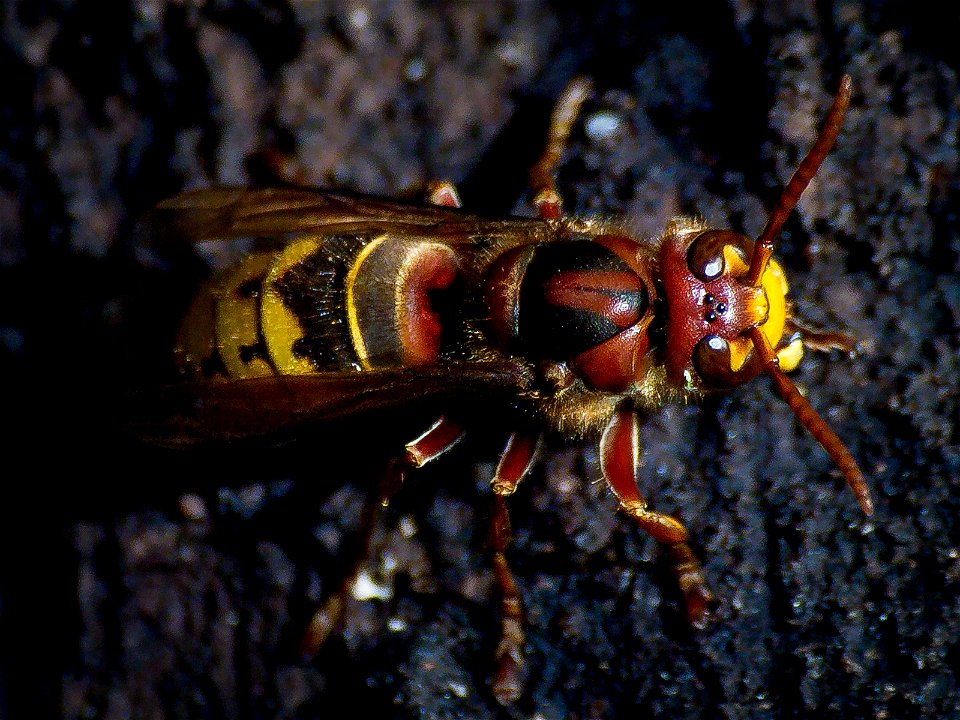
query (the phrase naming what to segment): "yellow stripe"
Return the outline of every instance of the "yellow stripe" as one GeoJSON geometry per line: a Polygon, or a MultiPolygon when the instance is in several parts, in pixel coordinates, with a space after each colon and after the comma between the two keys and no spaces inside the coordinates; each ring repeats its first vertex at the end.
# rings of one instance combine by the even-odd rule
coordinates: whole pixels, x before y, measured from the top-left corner
{"type": "Polygon", "coordinates": [[[275,284],[282,276],[298,263],[306,259],[320,247],[321,241],[319,237],[310,236],[295,240],[278,253],[264,283],[260,306],[260,320],[262,333],[266,342],[271,361],[278,374],[287,375],[315,374],[316,368],[310,358],[298,356],[294,351],[293,347],[296,341],[303,336],[304,331],[297,316],[287,307],[275,284]]]}
{"type": "Polygon", "coordinates": [[[367,350],[358,318],[354,290],[360,268],[365,259],[385,240],[386,235],[372,241],[361,249],[349,271],[345,280],[346,294],[346,308],[349,330],[356,354],[363,368],[367,370],[372,369],[367,350]]]}

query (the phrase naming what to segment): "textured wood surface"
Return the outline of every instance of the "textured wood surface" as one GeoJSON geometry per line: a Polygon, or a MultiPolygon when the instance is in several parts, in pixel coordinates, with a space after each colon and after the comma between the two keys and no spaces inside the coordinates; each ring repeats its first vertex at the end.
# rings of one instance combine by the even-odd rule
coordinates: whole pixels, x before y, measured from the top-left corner
{"type": "MultiPolygon", "coordinates": [[[[958,717],[960,435],[957,428],[960,379],[960,91],[951,12],[908,3],[792,2],[761,12],[750,2],[717,3],[703,13],[684,3],[646,12],[625,2],[593,2],[575,14],[543,1],[427,5],[345,2],[77,2],[21,4],[5,10],[0,155],[0,357],[7,379],[8,440],[0,618],[5,653],[0,698],[11,716],[198,718],[317,717],[343,702],[375,717],[705,718],[958,717]],[[122,389],[167,380],[175,326],[206,266],[187,249],[151,250],[133,233],[136,216],[183,187],[249,181],[244,158],[267,143],[290,152],[308,182],[391,195],[433,178],[453,179],[468,210],[500,214],[520,207],[526,170],[541,146],[551,101],[572,75],[589,74],[599,91],[576,131],[559,183],[572,212],[629,214],[640,233],[655,235],[674,214],[688,213],[756,235],[783,184],[812,141],[842,71],[854,76],[854,101],[837,145],[777,243],[799,315],[815,326],[848,331],[860,340],[859,356],[810,356],[793,377],[859,460],[874,492],[877,513],[867,522],[835,469],[763,379],[698,408],[672,406],[643,425],[643,487],[660,509],[683,517],[720,603],[715,623],[700,633],[688,629],[663,556],[621,516],[601,487],[594,445],[550,444],[545,460],[511,500],[516,541],[510,552],[528,614],[528,690],[513,710],[499,708],[488,687],[496,624],[485,544],[489,477],[506,432],[488,412],[467,445],[411,478],[384,519],[376,598],[349,608],[347,632],[308,664],[296,656],[297,637],[316,600],[333,586],[361,501],[392,449],[419,433],[430,417],[398,415],[370,424],[347,424],[279,449],[181,455],[142,448],[100,428],[115,422],[103,400],[122,389]]],[[[212,246],[206,260],[220,263],[231,250],[212,246]]]]}

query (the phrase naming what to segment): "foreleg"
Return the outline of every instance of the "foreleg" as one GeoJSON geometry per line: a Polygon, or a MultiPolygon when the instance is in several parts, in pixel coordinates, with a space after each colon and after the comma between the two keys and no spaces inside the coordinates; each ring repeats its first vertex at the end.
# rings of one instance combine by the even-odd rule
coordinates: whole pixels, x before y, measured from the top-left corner
{"type": "Polygon", "coordinates": [[[622,510],[655,539],[667,545],[674,570],[684,597],[688,619],[697,628],[705,627],[715,600],[707,584],[700,565],[687,543],[688,533],[684,525],[671,516],[651,510],[638,487],[639,430],[637,415],[631,410],[620,410],[612,417],[604,431],[600,443],[600,457],[603,476],[618,499],[622,510]]]}

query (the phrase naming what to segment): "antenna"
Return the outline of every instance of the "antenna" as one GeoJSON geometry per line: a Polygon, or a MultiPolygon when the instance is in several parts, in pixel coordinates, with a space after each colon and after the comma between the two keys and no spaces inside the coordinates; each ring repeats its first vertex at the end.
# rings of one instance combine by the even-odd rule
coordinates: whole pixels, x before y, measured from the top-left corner
{"type": "MultiPolygon", "coordinates": [[[[773,250],[774,240],[837,139],[852,93],[852,78],[845,74],[841,79],[839,88],[816,141],[802,161],[781,194],[754,248],[749,268],[742,281],[744,285],[758,287],[773,250]]],[[[791,409],[797,418],[832,458],[841,471],[855,495],[864,513],[869,516],[873,513],[873,502],[863,474],[849,450],[780,368],[777,356],[759,327],[752,327],[747,331],[763,364],[763,371],[771,378],[778,393],[791,409]]]]}
{"type": "Polygon", "coordinates": [[[863,474],[854,458],[842,441],[827,424],[779,367],[779,360],[759,327],[752,327],[748,332],[764,366],[764,371],[771,377],[778,392],[782,398],[789,406],[801,423],[827,452],[840,469],[854,493],[864,513],[869,516],[873,514],[873,502],[863,474]]]}
{"type": "Polygon", "coordinates": [[[839,133],[845,113],[850,103],[852,92],[852,77],[846,73],[841,79],[839,88],[825,119],[824,125],[816,141],[800,164],[781,194],[764,228],[755,245],[749,269],[743,280],[744,285],[758,287],[764,271],[773,252],[774,240],[799,201],[800,197],[832,148],[839,133]]]}

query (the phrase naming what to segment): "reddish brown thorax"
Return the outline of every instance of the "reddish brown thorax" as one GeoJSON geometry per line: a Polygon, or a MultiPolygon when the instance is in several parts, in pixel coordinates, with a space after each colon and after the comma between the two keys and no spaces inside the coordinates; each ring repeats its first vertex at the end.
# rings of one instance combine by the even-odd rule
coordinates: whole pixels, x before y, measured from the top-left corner
{"type": "Polygon", "coordinates": [[[595,238],[595,242],[611,251],[628,267],[637,282],[646,290],[648,302],[644,313],[636,317],[634,322],[609,339],[572,359],[571,364],[592,388],[609,392],[625,392],[645,374],[651,363],[648,353],[650,348],[649,326],[653,322],[656,293],[648,262],[641,261],[638,252],[640,248],[637,242],[626,237],[607,235],[595,238]]]}
{"type": "Polygon", "coordinates": [[[609,392],[626,392],[644,376],[650,365],[648,329],[653,319],[656,296],[649,259],[640,257],[640,244],[622,236],[604,235],[594,238],[520,247],[507,252],[491,266],[484,297],[489,311],[491,333],[497,345],[509,351],[519,351],[538,361],[565,364],[592,389],[609,392]]]}

